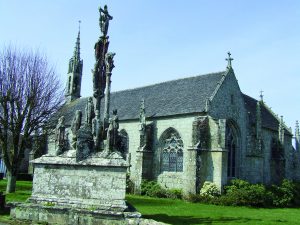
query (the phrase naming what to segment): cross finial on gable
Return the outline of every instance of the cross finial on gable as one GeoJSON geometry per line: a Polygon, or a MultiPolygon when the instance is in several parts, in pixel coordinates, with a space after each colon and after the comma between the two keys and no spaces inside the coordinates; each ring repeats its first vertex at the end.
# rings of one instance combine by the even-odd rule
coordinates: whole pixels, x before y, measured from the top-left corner
{"type": "Polygon", "coordinates": [[[231,53],[230,52],[226,53],[228,54],[228,58],[226,58],[226,62],[227,60],[228,62],[227,68],[229,68],[227,69],[232,68],[232,64],[231,61],[235,59],[231,58],[231,53]]]}
{"type": "Polygon", "coordinates": [[[260,93],[260,101],[263,102],[263,92],[265,92],[261,90],[260,93]]]}

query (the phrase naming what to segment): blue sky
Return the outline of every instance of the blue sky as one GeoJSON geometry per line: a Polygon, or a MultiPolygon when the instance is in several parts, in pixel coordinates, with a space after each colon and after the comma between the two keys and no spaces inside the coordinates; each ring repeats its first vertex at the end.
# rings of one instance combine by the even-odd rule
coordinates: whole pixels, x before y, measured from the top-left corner
{"type": "Polygon", "coordinates": [[[295,121],[300,118],[300,1],[258,0],[247,1],[243,0],[189,0],[185,1],[173,0],[155,0],[147,1],[136,0],[84,1],[76,0],[68,1],[56,0],[46,1],[30,0],[22,1],[0,0],[0,19],[1,23],[0,46],[11,44],[21,47],[37,48],[46,53],[50,61],[55,65],[63,83],[65,85],[69,59],[73,54],[78,28],[78,20],[81,20],[81,56],[84,62],[82,96],[89,96],[92,92],[92,76],[91,72],[94,62],[94,45],[100,34],[98,22],[99,16],[98,7],[107,4],[110,14],[115,18],[111,21],[109,30],[110,42],[110,51],[116,52],[115,61],[115,67],[112,77],[112,91],[137,87],[169,80],[225,70],[227,51],[231,51],[233,59],[233,67],[242,92],[258,99],[260,90],[264,90],[264,100],[278,115],[283,115],[286,123],[294,129],[295,121]]]}

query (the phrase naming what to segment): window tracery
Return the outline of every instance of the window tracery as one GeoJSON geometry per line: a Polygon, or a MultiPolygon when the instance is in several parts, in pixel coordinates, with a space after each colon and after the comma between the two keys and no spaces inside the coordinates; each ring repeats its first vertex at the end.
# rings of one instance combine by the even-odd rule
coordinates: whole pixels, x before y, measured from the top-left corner
{"type": "Polygon", "coordinates": [[[180,137],[175,133],[171,133],[171,135],[167,135],[170,137],[163,140],[162,159],[162,171],[177,172],[182,172],[183,170],[183,143],[180,137]]]}

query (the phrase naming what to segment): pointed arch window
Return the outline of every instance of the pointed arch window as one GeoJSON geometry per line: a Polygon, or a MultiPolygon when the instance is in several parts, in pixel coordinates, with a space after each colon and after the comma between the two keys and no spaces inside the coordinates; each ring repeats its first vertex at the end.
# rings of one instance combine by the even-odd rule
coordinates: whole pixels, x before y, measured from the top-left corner
{"type": "Polygon", "coordinates": [[[178,172],[182,172],[183,170],[183,143],[180,137],[176,132],[170,134],[170,133],[166,135],[164,140],[162,140],[163,144],[162,155],[161,160],[162,158],[162,171],[178,172]]]}
{"type": "Polygon", "coordinates": [[[231,127],[227,125],[226,130],[226,145],[228,153],[227,176],[231,178],[236,177],[236,157],[237,143],[237,139],[234,132],[233,133],[232,127],[231,127]]]}

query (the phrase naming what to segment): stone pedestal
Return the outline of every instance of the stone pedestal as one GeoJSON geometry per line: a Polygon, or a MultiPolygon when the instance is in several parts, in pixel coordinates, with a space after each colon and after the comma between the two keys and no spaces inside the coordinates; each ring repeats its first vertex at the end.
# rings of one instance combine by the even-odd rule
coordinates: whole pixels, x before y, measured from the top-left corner
{"type": "Polygon", "coordinates": [[[105,219],[124,220],[128,217],[138,217],[141,215],[136,212],[130,213],[125,201],[127,162],[117,153],[111,153],[107,158],[102,158],[100,153],[96,153],[81,161],[76,160],[76,154],[75,150],[71,150],[59,156],[46,155],[33,161],[35,167],[34,172],[32,196],[28,199],[28,203],[20,204],[15,204],[11,211],[12,218],[30,220],[42,222],[49,222],[61,224],[98,224],[96,223],[86,223],[87,219],[91,221],[97,221],[102,218],[105,219]],[[77,218],[74,223],[74,218],[77,218]]]}

